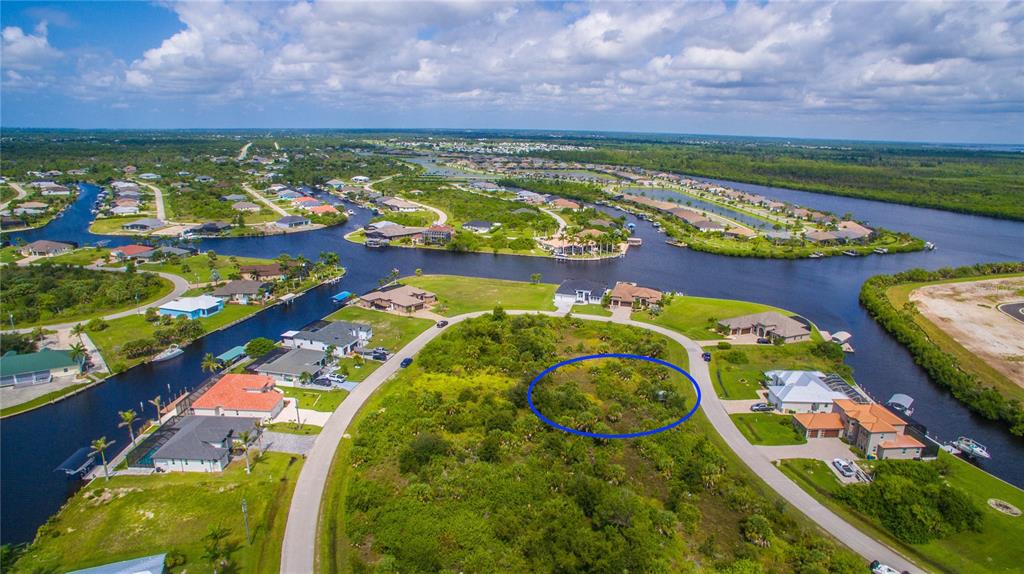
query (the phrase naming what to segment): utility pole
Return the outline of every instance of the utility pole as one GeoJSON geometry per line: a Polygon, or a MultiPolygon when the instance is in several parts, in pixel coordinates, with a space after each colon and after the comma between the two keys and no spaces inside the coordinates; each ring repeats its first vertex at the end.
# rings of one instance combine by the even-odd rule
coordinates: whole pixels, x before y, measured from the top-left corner
{"type": "Polygon", "coordinates": [[[245,498],[243,498],[241,504],[245,529],[246,537],[247,544],[251,544],[248,516],[248,511],[247,502],[245,498]]]}

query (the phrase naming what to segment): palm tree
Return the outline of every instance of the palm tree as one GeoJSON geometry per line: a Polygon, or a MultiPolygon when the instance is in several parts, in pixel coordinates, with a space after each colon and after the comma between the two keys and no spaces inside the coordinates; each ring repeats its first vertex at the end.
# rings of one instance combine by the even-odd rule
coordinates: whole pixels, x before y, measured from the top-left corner
{"type": "Polygon", "coordinates": [[[241,443],[246,464],[246,473],[250,475],[251,471],[248,449],[248,447],[253,437],[253,432],[250,430],[246,430],[239,433],[239,439],[241,443]]]}
{"type": "Polygon", "coordinates": [[[72,344],[69,348],[69,355],[72,360],[78,362],[87,357],[88,353],[86,348],[83,343],[79,342],[72,344]]]}
{"type": "Polygon", "coordinates": [[[91,442],[91,446],[92,450],[91,455],[100,454],[102,463],[104,469],[105,479],[109,481],[109,473],[105,456],[105,451],[114,444],[116,441],[107,442],[106,437],[102,437],[91,442]]]}
{"type": "Polygon", "coordinates": [[[211,564],[214,574],[217,574],[217,568],[227,562],[227,557],[228,553],[222,544],[223,539],[227,537],[230,532],[227,528],[221,527],[211,527],[210,531],[204,537],[205,542],[203,558],[211,564]]]}
{"type": "Polygon", "coordinates": [[[300,376],[299,381],[301,385],[307,385],[312,382],[313,378],[313,374],[307,371],[303,371],[300,376]]]}
{"type": "Polygon", "coordinates": [[[203,358],[201,365],[201,370],[205,372],[213,372],[217,371],[221,367],[215,356],[210,353],[206,353],[203,358]]]}
{"type": "Polygon", "coordinates": [[[255,431],[258,442],[258,446],[260,451],[262,451],[262,434],[265,424],[262,420],[256,420],[254,424],[255,431]]]}
{"type": "Polygon", "coordinates": [[[147,401],[154,406],[156,410],[158,424],[161,416],[161,404],[162,400],[160,395],[158,395],[153,399],[147,401]]]}
{"type": "Polygon", "coordinates": [[[33,340],[37,342],[41,340],[44,336],[44,331],[42,327],[35,327],[31,332],[31,336],[33,340]]]}
{"type": "Polygon", "coordinates": [[[72,327],[70,332],[73,336],[77,336],[81,338],[81,336],[85,333],[86,329],[84,323],[77,323],[72,327]]]}
{"type": "Polygon", "coordinates": [[[326,346],[325,353],[329,361],[334,359],[337,348],[334,344],[326,346]]]}
{"type": "Polygon", "coordinates": [[[135,439],[133,425],[137,417],[137,413],[131,409],[126,411],[121,411],[118,413],[121,419],[119,424],[119,428],[127,427],[130,433],[131,440],[133,445],[135,444],[135,439]]]}

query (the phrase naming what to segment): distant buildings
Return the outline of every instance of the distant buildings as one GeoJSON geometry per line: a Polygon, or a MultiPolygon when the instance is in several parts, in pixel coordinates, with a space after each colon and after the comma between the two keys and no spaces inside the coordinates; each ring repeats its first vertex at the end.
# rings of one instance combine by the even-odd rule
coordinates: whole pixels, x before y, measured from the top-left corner
{"type": "Polygon", "coordinates": [[[451,241],[453,236],[454,231],[452,227],[445,225],[433,225],[423,230],[423,241],[427,244],[435,244],[442,245],[451,241]]]}
{"type": "Polygon", "coordinates": [[[498,224],[491,222],[480,220],[472,220],[463,224],[462,228],[475,233],[489,233],[492,229],[498,225],[498,224]]]}

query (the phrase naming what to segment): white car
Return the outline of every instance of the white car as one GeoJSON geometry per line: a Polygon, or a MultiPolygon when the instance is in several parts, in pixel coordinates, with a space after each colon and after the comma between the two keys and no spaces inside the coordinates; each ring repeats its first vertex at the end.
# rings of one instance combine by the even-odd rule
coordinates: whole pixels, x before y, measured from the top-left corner
{"type": "Polygon", "coordinates": [[[902,574],[898,570],[890,566],[883,564],[876,560],[870,564],[872,574],[902,574]]]}
{"type": "Polygon", "coordinates": [[[840,458],[835,458],[832,462],[833,466],[837,469],[842,476],[847,477],[852,477],[855,475],[855,471],[850,461],[840,458]]]}

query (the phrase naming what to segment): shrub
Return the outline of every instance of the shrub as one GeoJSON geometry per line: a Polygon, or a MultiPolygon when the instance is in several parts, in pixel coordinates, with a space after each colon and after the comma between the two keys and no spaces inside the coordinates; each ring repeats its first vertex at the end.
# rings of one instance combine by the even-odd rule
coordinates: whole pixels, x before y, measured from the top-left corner
{"type": "Polygon", "coordinates": [[[261,337],[250,340],[245,346],[245,351],[247,356],[254,358],[260,357],[265,355],[275,348],[276,344],[272,340],[262,337],[261,337]]]}
{"type": "Polygon", "coordinates": [[[732,348],[732,347],[731,343],[725,341],[721,341],[717,343],[717,348],[721,350],[727,350],[732,348]]]}
{"type": "Polygon", "coordinates": [[[722,354],[722,359],[730,363],[738,365],[741,364],[748,364],[749,359],[742,350],[734,349],[722,354]]]}
{"type": "Polygon", "coordinates": [[[449,445],[441,436],[430,432],[418,435],[400,455],[399,464],[401,473],[415,472],[430,462],[433,457],[445,455],[448,451],[449,445]]]}
{"type": "Polygon", "coordinates": [[[186,557],[182,552],[175,550],[170,550],[165,557],[165,567],[170,569],[184,565],[187,561],[186,557]]]}
{"type": "Polygon", "coordinates": [[[86,329],[91,332],[97,332],[102,331],[108,328],[109,324],[104,320],[100,318],[95,318],[86,323],[86,329]]]}

